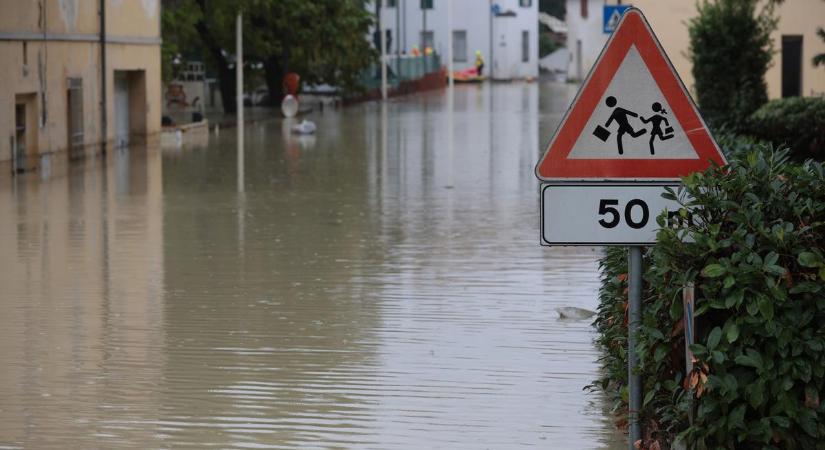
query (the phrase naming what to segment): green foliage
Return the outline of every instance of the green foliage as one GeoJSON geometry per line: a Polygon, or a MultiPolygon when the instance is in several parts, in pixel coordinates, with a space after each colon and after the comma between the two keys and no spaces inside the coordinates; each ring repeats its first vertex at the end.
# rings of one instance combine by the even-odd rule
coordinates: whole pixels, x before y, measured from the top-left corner
{"type": "Polygon", "coordinates": [[[754,137],[750,136],[737,135],[729,129],[725,127],[721,127],[715,134],[716,140],[721,149],[728,160],[739,159],[743,159],[750,153],[763,147],[766,143],[754,137]]]}
{"type": "Polygon", "coordinates": [[[565,0],[539,0],[539,11],[543,12],[560,19],[564,20],[566,13],[566,4],[565,0]]]}
{"type": "MultiPolygon", "coordinates": [[[[816,68],[820,65],[825,65],[825,53],[821,53],[816,55],[812,59],[812,63],[816,68]]],[[[825,28],[819,27],[817,30],[817,34],[820,39],[825,43],[825,28]]]]}
{"type": "Polygon", "coordinates": [[[596,342],[604,354],[602,359],[603,375],[590,388],[600,388],[613,400],[613,411],[621,421],[626,420],[627,398],[627,328],[625,312],[627,305],[627,252],[625,248],[617,247],[610,247],[600,261],[601,283],[599,294],[599,305],[595,318],[594,325],[599,333],[596,342]]]}
{"type": "Polygon", "coordinates": [[[166,60],[178,52],[190,54],[193,49],[203,52],[205,62],[217,73],[225,108],[231,112],[234,108],[234,72],[229,68],[234,63],[236,15],[243,11],[244,43],[244,58],[247,63],[263,63],[271,100],[281,99],[281,81],[286,73],[292,71],[298,73],[304,83],[328,83],[349,90],[357,89],[358,74],[375,60],[375,53],[367,38],[367,33],[372,22],[372,15],[365,9],[363,0],[318,0],[310,2],[299,0],[164,0],[163,20],[164,56],[166,60]]]}
{"type": "Polygon", "coordinates": [[[773,3],[766,3],[761,11],[757,12],[758,0],[703,0],[698,6],[698,15],[689,21],[690,46],[689,51],[695,84],[696,98],[703,115],[713,127],[725,125],[736,130],[747,117],[768,100],[764,76],[770,64],[773,50],[770,34],[776,27],[776,20],[773,15],[773,3]]]}
{"type": "Polygon", "coordinates": [[[177,75],[173,61],[185,49],[199,53],[201,52],[194,27],[195,22],[200,16],[190,8],[178,7],[184,2],[164,0],[161,15],[162,44],[161,48],[162,68],[162,81],[167,82],[173,79],[177,75]]]}
{"type": "Polygon", "coordinates": [[[793,156],[798,159],[813,158],[821,161],[825,159],[825,98],[808,97],[792,97],[768,102],[751,115],[747,124],[747,132],[758,138],[770,141],[777,145],[786,145],[794,149],[793,156]]]}
{"type": "Polygon", "coordinates": [[[246,0],[251,4],[249,10],[255,13],[248,16],[249,26],[244,31],[249,53],[272,69],[266,76],[281,76],[287,72],[297,72],[301,77],[303,83],[327,83],[348,90],[356,89],[359,74],[375,60],[376,54],[367,37],[368,31],[372,23],[372,17],[361,0],[319,0],[308,2],[301,0],[246,0]]]}
{"type": "MultiPolygon", "coordinates": [[[[673,420],[694,407],[695,421],[681,433],[689,445],[699,448],[775,448],[802,449],[823,448],[825,441],[825,409],[818,399],[825,386],[825,334],[825,262],[821,257],[825,243],[825,167],[819,163],[794,164],[788,161],[787,151],[774,152],[765,147],[731,163],[730,167],[713,169],[686,177],[680,198],[693,215],[693,224],[660,230],[657,245],[650,250],[651,266],[647,278],[651,304],[673,305],[686,282],[696,283],[697,344],[692,347],[699,366],[707,368],[707,384],[701,396],[698,389],[686,390],[683,384],[658,392],[661,399],[698,397],[692,402],[671,403],[673,420]]],[[[646,332],[641,346],[671,345],[682,336],[661,340],[646,332]]],[[[674,370],[661,363],[645,369],[654,379],[674,370]]],[[[678,324],[682,314],[669,314],[656,317],[662,323],[678,324]]]]}
{"type": "MultiPolygon", "coordinates": [[[[666,447],[678,434],[692,449],[825,449],[825,406],[820,400],[825,390],[825,269],[825,165],[811,161],[800,164],[789,162],[787,151],[775,152],[768,147],[747,142],[741,147],[756,147],[740,158],[733,158],[730,165],[683,178],[683,189],[665,195],[681,200],[684,213],[691,212],[694,220],[660,230],[657,244],[646,252],[644,306],[638,343],[645,396],[641,414],[647,445],[655,441],[666,447]],[[680,290],[689,282],[695,283],[695,344],[691,347],[696,359],[692,376],[685,377],[683,309],[680,290]],[[691,426],[687,420],[690,413],[695,418],[691,426]]],[[[617,411],[626,411],[626,326],[624,321],[626,254],[620,249],[610,249],[602,262],[602,286],[596,326],[599,332],[598,341],[604,351],[605,375],[596,383],[615,399],[617,411]]]]}
{"type": "Polygon", "coordinates": [[[539,56],[542,57],[546,56],[559,48],[559,45],[546,33],[543,32],[539,34],[539,56]]]}

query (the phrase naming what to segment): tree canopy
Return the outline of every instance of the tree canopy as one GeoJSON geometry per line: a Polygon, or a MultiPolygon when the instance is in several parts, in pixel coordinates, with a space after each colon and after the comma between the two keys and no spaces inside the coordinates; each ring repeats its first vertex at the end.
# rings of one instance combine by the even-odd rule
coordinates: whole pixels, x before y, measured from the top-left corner
{"type": "Polygon", "coordinates": [[[234,79],[235,21],[238,13],[243,11],[244,41],[244,60],[251,63],[262,63],[271,102],[276,103],[282,98],[281,83],[286,72],[297,72],[304,83],[329,83],[346,91],[357,89],[358,75],[375,60],[375,52],[368,40],[368,34],[373,18],[364,6],[364,0],[317,0],[310,2],[302,0],[165,0],[163,16],[164,58],[168,74],[168,56],[176,51],[184,54],[201,53],[209,67],[217,71],[225,111],[234,111],[234,79]]]}

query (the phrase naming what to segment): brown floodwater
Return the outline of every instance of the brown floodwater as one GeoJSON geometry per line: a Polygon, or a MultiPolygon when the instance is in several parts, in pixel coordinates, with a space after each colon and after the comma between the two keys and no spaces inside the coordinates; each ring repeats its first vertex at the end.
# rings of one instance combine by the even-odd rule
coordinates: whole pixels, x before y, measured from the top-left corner
{"type": "Polygon", "coordinates": [[[526,448],[591,449],[624,448],[601,395],[583,390],[598,374],[598,354],[590,321],[560,320],[553,308],[567,306],[596,309],[598,248],[543,248],[539,246],[538,184],[532,169],[576,90],[564,84],[487,84],[428,93],[308,115],[319,126],[315,136],[290,136],[288,122],[273,119],[245,126],[243,184],[239,190],[235,130],[223,129],[204,146],[175,149],[131,148],[55,170],[23,175],[0,186],[0,448],[54,448],[503,449],[526,448]]]}

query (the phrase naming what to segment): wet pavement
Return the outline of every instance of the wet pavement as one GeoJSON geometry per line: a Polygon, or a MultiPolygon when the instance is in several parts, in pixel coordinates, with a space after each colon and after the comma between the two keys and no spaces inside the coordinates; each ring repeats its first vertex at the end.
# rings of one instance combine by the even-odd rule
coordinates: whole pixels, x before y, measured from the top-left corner
{"type": "Polygon", "coordinates": [[[132,148],[70,166],[66,173],[28,174],[0,188],[0,448],[318,448],[401,449],[624,448],[599,394],[581,389],[597,376],[598,358],[589,321],[559,320],[555,307],[596,308],[598,249],[539,247],[538,185],[532,169],[576,89],[562,84],[488,84],[457,87],[452,98],[444,90],[308,116],[318,124],[317,136],[289,136],[289,122],[273,120],[247,126],[242,193],[238,185],[234,130],[222,130],[207,147],[170,150],[132,148]]]}

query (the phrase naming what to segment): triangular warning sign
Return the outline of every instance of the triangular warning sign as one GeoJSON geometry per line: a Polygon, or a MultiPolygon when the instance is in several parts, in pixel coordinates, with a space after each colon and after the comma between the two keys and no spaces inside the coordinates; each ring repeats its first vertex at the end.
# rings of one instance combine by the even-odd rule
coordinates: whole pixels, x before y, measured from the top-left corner
{"type": "Polygon", "coordinates": [[[706,169],[713,163],[724,165],[725,159],[642,13],[637,8],[629,8],[624,14],[558,128],[545,154],[536,167],[536,174],[540,180],[624,180],[629,179],[668,180],[706,169]]]}

